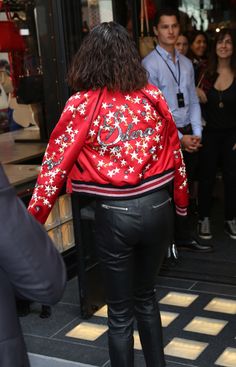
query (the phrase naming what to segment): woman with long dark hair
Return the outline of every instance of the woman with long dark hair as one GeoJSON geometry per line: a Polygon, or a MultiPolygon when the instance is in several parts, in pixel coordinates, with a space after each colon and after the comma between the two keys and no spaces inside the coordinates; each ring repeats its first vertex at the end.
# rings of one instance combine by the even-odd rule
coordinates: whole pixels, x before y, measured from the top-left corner
{"type": "Polygon", "coordinates": [[[202,103],[206,102],[204,92],[203,94],[201,88],[199,88],[199,84],[201,83],[201,79],[202,71],[206,68],[208,56],[208,38],[205,32],[200,30],[196,30],[189,33],[189,48],[188,52],[186,56],[192,61],[194,69],[195,79],[196,91],[199,98],[199,101],[202,103]]]}
{"type": "MultiPolygon", "coordinates": [[[[200,30],[195,30],[197,31],[193,31],[188,34],[189,38],[189,49],[187,55],[187,57],[189,57],[193,63],[194,68],[196,75],[197,78],[198,76],[198,70],[201,65],[207,61],[208,47],[208,40],[207,36],[205,32],[200,30]]],[[[197,85],[197,81],[196,79],[196,83],[197,85]]]]}
{"type": "Polygon", "coordinates": [[[199,236],[205,239],[212,239],[209,217],[210,217],[211,197],[217,171],[220,162],[222,166],[224,189],[225,215],[225,231],[232,239],[236,239],[236,133],[236,48],[235,37],[233,31],[225,28],[216,34],[212,48],[207,70],[203,75],[201,86],[205,94],[206,102],[202,106],[203,115],[206,122],[203,132],[202,143],[203,146],[200,153],[200,171],[199,194],[199,236]]]}
{"type": "Polygon", "coordinates": [[[96,245],[103,272],[108,310],[108,324],[109,352],[112,367],[134,367],[133,346],[133,325],[135,316],[147,367],[165,367],[160,316],[155,294],[155,276],[160,267],[168,246],[172,243],[173,231],[173,217],[170,193],[173,184],[176,209],[180,215],[186,215],[188,199],[185,169],[176,128],[166,103],[160,91],[147,83],[146,72],[141,65],[139,55],[134,43],[125,29],[114,22],[98,25],[87,35],[74,59],[68,78],[70,84],[76,92],[67,102],[60,119],[51,135],[34,192],[29,207],[30,212],[44,223],[66,179],[68,192],[76,192],[80,195],[93,196],[96,200],[96,245]]]}

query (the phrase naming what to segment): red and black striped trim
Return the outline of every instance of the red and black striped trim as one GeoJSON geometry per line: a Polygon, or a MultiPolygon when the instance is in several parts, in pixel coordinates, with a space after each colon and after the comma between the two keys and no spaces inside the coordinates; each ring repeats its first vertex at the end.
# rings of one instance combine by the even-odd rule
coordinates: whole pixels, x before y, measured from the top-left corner
{"type": "Polygon", "coordinates": [[[106,198],[111,197],[115,199],[118,198],[130,198],[148,193],[155,190],[167,185],[169,183],[174,179],[174,171],[173,170],[163,173],[162,175],[154,176],[150,179],[142,181],[139,185],[131,186],[132,185],[127,186],[117,187],[110,185],[105,185],[92,183],[88,183],[77,181],[72,180],[72,188],[73,192],[77,192],[89,195],[92,195],[106,198]]]}

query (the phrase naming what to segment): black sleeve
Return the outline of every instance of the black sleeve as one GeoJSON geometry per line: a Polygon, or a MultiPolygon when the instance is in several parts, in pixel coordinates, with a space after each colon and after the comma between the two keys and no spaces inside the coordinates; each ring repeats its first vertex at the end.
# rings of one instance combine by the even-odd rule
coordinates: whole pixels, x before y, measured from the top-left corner
{"type": "Polygon", "coordinates": [[[24,205],[17,196],[14,189],[9,183],[1,165],[0,166],[0,267],[6,274],[16,293],[25,298],[45,304],[53,304],[59,301],[63,293],[66,281],[66,273],[64,264],[61,256],[47,234],[43,226],[34,219],[27,211],[24,205]]]}

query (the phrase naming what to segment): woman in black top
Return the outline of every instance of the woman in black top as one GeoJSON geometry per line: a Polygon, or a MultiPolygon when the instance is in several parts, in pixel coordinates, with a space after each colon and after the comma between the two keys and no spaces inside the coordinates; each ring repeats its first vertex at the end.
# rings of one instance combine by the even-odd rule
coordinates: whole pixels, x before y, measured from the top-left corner
{"type": "Polygon", "coordinates": [[[233,33],[230,29],[222,29],[216,36],[213,46],[208,68],[202,81],[202,89],[205,91],[206,101],[203,105],[203,113],[206,124],[203,132],[202,143],[203,146],[200,155],[200,171],[199,194],[199,236],[205,239],[209,239],[212,237],[209,220],[210,212],[211,195],[213,188],[219,161],[221,161],[224,187],[225,207],[225,231],[231,238],[236,239],[236,138],[236,46],[233,33]]]}

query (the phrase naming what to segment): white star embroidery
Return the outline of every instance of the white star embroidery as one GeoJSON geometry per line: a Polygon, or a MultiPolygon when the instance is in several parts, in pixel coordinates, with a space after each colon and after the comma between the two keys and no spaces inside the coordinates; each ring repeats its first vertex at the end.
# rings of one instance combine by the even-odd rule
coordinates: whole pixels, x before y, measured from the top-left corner
{"type": "Polygon", "coordinates": [[[109,111],[108,115],[107,115],[109,119],[114,117],[114,112],[109,111]]]}
{"type": "Polygon", "coordinates": [[[141,98],[137,97],[134,99],[134,103],[135,103],[139,104],[141,100],[141,98]]]}
{"type": "Polygon", "coordinates": [[[131,155],[132,160],[135,159],[137,159],[138,156],[136,152],[134,151],[131,155]]]}
{"type": "Polygon", "coordinates": [[[113,170],[108,170],[108,176],[111,177],[115,174],[114,173],[113,170]]]}
{"type": "Polygon", "coordinates": [[[66,128],[66,132],[70,134],[74,131],[73,130],[72,126],[69,126],[66,128]]]}
{"type": "Polygon", "coordinates": [[[148,103],[144,105],[144,107],[146,111],[150,111],[151,107],[148,103]]]}
{"type": "Polygon", "coordinates": [[[73,105],[69,105],[68,108],[68,110],[72,112],[73,113],[76,109],[77,108],[73,105]]]}
{"type": "Polygon", "coordinates": [[[108,105],[106,104],[108,103],[102,103],[102,108],[106,109],[108,105]]]}
{"type": "Polygon", "coordinates": [[[96,126],[100,125],[99,124],[99,122],[96,118],[96,120],[94,120],[93,124],[96,126]]]}
{"type": "Polygon", "coordinates": [[[137,116],[134,116],[132,120],[132,121],[136,126],[139,121],[140,121],[137,116]]]}
{"type": "Polygon", "coordinates": [[[124,115],[120,117],[120,121],[122,122],[126,122],[127,119],[124,115]]]}
{"type": "Polygon", "coordinates": [[[91,137],[95,135],[95,131],[94,130],[91,130],[90,129],[89,134],[91,137]]]}
{"type": "Polygon", "coordinates": [[[146,120],[144,121],[149,121],[150,120],[150,116],[148,115],[146,115],[144,119],[146,120]]]}
{"type": "Polygon", "coordinates": [[[120,170],[117,166],[114,170],[115,173],[119,173],[120,171],[120,170]]]}
{"type": "Polygon", "coordinates": [[[158,135],[154,137],[156,138],[152,139],[158,143],[159,141],[160,143],[160,135],[158,135]]]}
{"type": "Polygon", "coordinates": [[[50,204],[49,203],[49,200],[46,198],[43,199],[43,204],[46,205],[50,204]]]}

